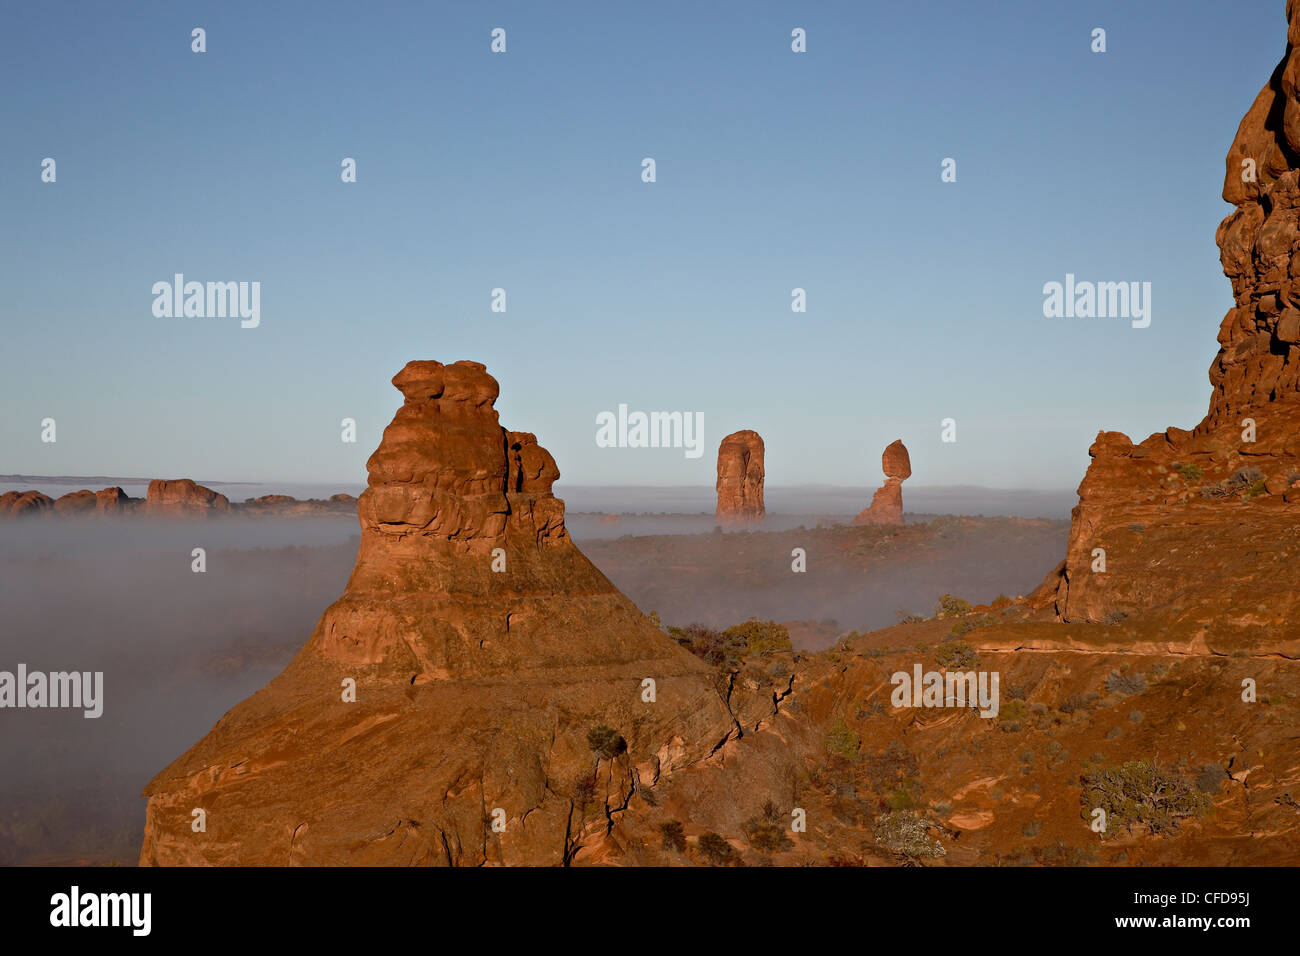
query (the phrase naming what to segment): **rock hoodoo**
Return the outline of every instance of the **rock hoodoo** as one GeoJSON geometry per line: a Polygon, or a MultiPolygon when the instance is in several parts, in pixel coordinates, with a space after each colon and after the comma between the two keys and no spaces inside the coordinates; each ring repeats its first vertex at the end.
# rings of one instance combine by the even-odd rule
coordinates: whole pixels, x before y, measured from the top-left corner
{"type": "Polygon", "coordinates": [[[758,433],[752,430],[741,430],[726,436],[719,445],[716,486],[717,498],[716,514],[719,519],[730,522],[757,521],[765,517],[764,490],[764,443],[758,433]]]}
{"type": "Polygon", "coordinates": [[[493,406],[499,386],[480,363],[411,362],[392,379],[405,399],[368,464],[369,486],[358,501],[361,541],[353,574],[341,598],[328,608],[305,645],[281,676],[230,712],[200,741],[151,782],[141,864],[398,864],[561,863],[610,850],[605,838],[633,792],[687,765],[725,756],[727,743],[773,708],[774,692],[719,687],[713,671],[663,634],[585,558],[566,533],[563,502],[551,493],[560,470],[533,434],[501,428],[493,406]],[[190,830],[193,808],[207,809],[207,834],[190,830]],[[505,832],[491,829],[495,808],[502,810],[505,832]]]}
{"type": "Polygon", "coordinates": [[[887,446],[882,455],[882,469],[886,477],[884,484],[875,492],[871,504],[854,518],[853,525],[900,525],[904,524],[901,485],[911,475],[910,456],[900,438],[887,446]]]}

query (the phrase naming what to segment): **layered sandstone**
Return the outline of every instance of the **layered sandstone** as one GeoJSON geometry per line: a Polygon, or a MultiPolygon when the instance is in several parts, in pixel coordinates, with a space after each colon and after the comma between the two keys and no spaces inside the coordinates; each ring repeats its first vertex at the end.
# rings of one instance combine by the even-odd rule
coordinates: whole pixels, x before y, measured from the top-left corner
{"type": "Polygon", "coordinates": [[[752,430],[741,430],[726,436],[719,445],[716,487],[717,497],[716,516],[726,522],[741,522],[761,520],[765,516],[764,493],[764,443],[758,433],[752,430]]]}
{"type": "Polygon", "coordinates": [[[901,485],[911,474],[910,456],[900,438],[887,446],[882,455],[882,469],[887,479],[874,494],[871,504],[854,518],[853,525],[891,525],[900,526],[904,524],[901,485]]]}
{"type": "Polygon", "coordinates": [[[209,734],[150,782],[142,864],[401,864],[562,863],[611,851],[604,840],[633,793],[693,764],[724,760],[731,743],[775,707],[771,689],[733,687],[664,635],[583,556],[565,530],[563,503],[550,490],[560,471],[533,434],[501,428],[493,406],[499,386],[480,363],[411,362],[392,379],[404,400],[367,465],[370,483],[358,502],[361,541],[353,574],[341,598],[328,608],[304,647],[280,677],[226,714],[209,734]],[[207,833],[191,831],[193,809],[207,810],[207,833]],[[505,830],[491,828],[496,810],[505,830]]]}
{"type": "Polygon", "coordinates": [[[1114,621],[1153,610],[1174,615],[1172,625],[1222,650],[1250,648],[1281,631],[1300,631],[1300,565],[1293,528],[1300,519],[1300,246],[1300,50],[1300,2],[1287,3],[1288,41],[1283,59],[1243,119],[1227,156],[1223,198],[1236,207],[1216,231],[1223,269],[1231,281],[1235,303],[1224,318],[1218,336],[1220,348],[1208,374],[1213,388],[1207,416],[1191,430],[1170,428],[1135,444],[1122,433],[1103,431],[1089,450],[1093,460],[1080,486],[1064,567],[1045,583],[1039,599],[1050,598],[1060,618],[1071,621],[1114,621]]]}

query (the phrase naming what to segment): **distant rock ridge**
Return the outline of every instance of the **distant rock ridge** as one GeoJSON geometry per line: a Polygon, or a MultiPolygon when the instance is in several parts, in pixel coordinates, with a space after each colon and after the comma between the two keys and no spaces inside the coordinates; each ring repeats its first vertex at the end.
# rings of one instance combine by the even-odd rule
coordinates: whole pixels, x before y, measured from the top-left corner
{"type": "Polygon", "coordinates": [[[902,441],[898,439],[887,446],[882,455],[882,469],[886,477],[884,484],[875,492],[871,504],[854,518],[853,525],[891,525],[900,526],[904,524],[901,483],[911,476],[910,456],[902,441]]]}
{"type": "Polygon", "coordinates": [[[760,521],[765,515],[764,492],[764,443],[758,432],[751,430],[741,430],[728,435],[721,441],[718,452],[716,489],[717,495],[716,517],[725,522],[739,522],[760,521]]]}
{"type": "Polygon", "coordinates": [[[354,512],[357,499],[349,494],[336,494],[327,499],[300,500],[286,495],[269,495],[248,499],[242,503],[233,503],[224,495],[188,479],[157,479],[150,481],[146,498],[131,498],[121,487],[109,487],[96,492],[84,489],[53,499],[37,491],[0,493],[0,519],[46,515],[79,518],[133,516],[173,519],[209,518],[236,515],[298,516],[343,515],[354,512]]]}

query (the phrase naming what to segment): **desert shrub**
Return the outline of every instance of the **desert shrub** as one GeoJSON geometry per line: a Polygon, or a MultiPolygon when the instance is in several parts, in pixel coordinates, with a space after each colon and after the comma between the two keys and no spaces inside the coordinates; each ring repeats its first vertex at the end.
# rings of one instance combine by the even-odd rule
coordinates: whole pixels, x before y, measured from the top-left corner
{"type": "Polygon", "coordinates": [[[1089,820],[1094,809],[1101,808],[1107,812],[1107,833],[1123,829],[1132,832],[1135,827],[1144,828],[1153,834],[1162,834],[1176,830],[1181,820],[1208,812],[1211,805],[1208,796],[1194,788],[1190,782],[1172,771],[1161,767],[1153,760],[1136,760],[1086,773],[1081,778],[1083,815],[1089,820]]]}
{"type": "Polygon", "coordinates": [[[910,809],[901,809],[877,816],[873,828],[873,835],[876,843],[888,851],[908,862],[916,862],[925,858],[938,858],[946,856],[946,850],[941,843],[929,836],[929,825],[923,816],[910,809]]]}
{"type": "Polygon", "coordinates": [[[771,800],[767,800],[760,814],[753,816],[742,825],[742,830],[751,846],[762,853],[768,854],[792,848],[793,843],[786,834],[781,813],[771,800]]]}
{"type": "Polygon", "coordinates": [[[746,622],[728,628],[725,633],[744,648],[742,653],[746,656],[752,656],[792,649],[792,644],[786,627],[773,621],[762,621],[752,619],[746,622]]]}
{"type": "Polygon", "coordinates": [[[1195,784],[1198,791],[1212,795],[1218,793],[1227,774],[1223,767],[1217,764],[1205,764],[1198,773],[1195,780],[1195,784]]]}
{"type": "Polygon", "coordinates": [[[885,804],[892,810],[901,810],[911,808],[916,804],[909,790],[900,787],[889,792],[885,798],[885,804]]]}
{"type": "Polygon", "coordinates": [[[1128,616],[1127,612],[1120,610],[1111,610],[1102,621],[1103,625],[1112,626],[1120,623],[1125,620],[1128,616]]]}
{"type": "Polygon", "coordinates": [[[1265,475],[1257,468],[1249,466],[1242,466],[1235,470],[1227,480],[1227,485],[1232,489],[1238,491],[1245,490],[1265,480],[1265,475]]]}
{"type": "Polygon", "coordinates": [[[585,775],[575,780],[571,789],[571,796],[573,803],[578,807],[584,809],[594,801],[597,785],[597,781],[594,775],[585,775]]]}
{"type": "Polygon", "coordinates": [[[891,741],[883,751],[867,756],[864,763],[864,774],[874,789],[879,792],[900,785],[910,785],[919,772],[919,762],[914,753],[896,741],[891,741]]]}
{"type": "Polygon", "coordinates": [[[702,835],[698,841],[699,849],[709,863],[715,866],[729,866],[735,861],[736,855],[734,850],[728,841],[716,833],[709,832],[702,835]]]}
{"type": "Polygon", "coordinates": [[[712,665],[733,669],[739,666],[740,660],[746,649],[747,641],[743,636],[727,631],[715,630],[697,622],[686,627],[668,627],[667,634],[687,650],[712,665]]]}
{"type": "Polygon", "coordinates": [[[1144,692],[1147,688],[1147,682],[1145,677],[1142,673],[1124,674],[1117,670],[1112,670],[1106,680],[1106,692],[1127,696],[1144,692]]]}
{"type": "Polygon", "coordinates": [[[1001,706],[996,719],[1000,729],[1009,732],[1018,732],[1021,728],[1021,722],[1027,720],[1029,716],[1029,708],[1024,700],[1011,700],[1001,706]]]}
{"type": "Polygon", "coordinates": [[[1079,710],[1085,710],[1087,707],[1087,702],[1079,694],[1072,694],[1065,698],[1059,705],[1058,710],[1062,713],[1071,714],[1079,710]]]}
{"type": "Polygon", "coordinates": [[[661,837],[661,845],[663,849],[684,853],[686,849],[686,838],[682,824],[678,821],[669,821],[658,825],[661,837]]]}
{"type": "Polygon", "coordinates": [[[965,641],[956,640],[941,645],[936,652],[936,661],[940,667],[949,670],[956,670],[971,667],[978,663],[978,655],[975,649],[965,641]]]}
{"type": "Polygon", "coordinates": [[[1243,493],[1250,497],[1256,497],[1264,492],[1265,476],[1259,469],[1249,466],[1243,466],[1236,469],[1228,479],[1204,486],[1200,490],[1201,496],[1210,499],[1220,499],[1243,493]]]}
{"type": "Polygon", "coordinates": [[[1027,838],[1034,838],[1041,832],[1042,826],[1041,822],[1037,820],[1030,820],[1022,826],[1022,835],[1027,838]]]}
{"type": "Polygon", "coordinates": [[[861,743],[860,736],[849,727],[842,718],[837,718],[825,741],[826,747],[831,753],[848,760],[856,759],[861,743]]]}
{"type": "Polygon", "coordinates": [[[1134,709],[1129,713],[1128,718],[1130,722],[1139,723],[1144,720],[1144,714],[1140,710],[1134,709]]]}
{"type": "Polygon", "coordinates": [[[968,619],[963,619],[956,622],[949,633],[944,639],[945,641],[963,636],[979,626],[978,622],[968,619]]]}
{"type": "Polygon", "coordinates": [[[1174,468],[1185,481],[1190,482],[1197,481],[1203,478],[1204,474],[1201,468],[1193,464],[1175,464],[1174,468]]]}
{"type": "Polygon", "coordinates": [[[959,598],[951,594],[945,593],[939,597],[936,607],[939,617],[951,617],[965,615],[971,611],[972,605],[969,601],[959,598]]]}
{"type": "Polygon", "coordinates": [[[591,750],[603,759],[610,759],[625,752],[627,748],[626,742],[622,736],[612,729],[604,725],[598,725],[589,729],[587,736],[587,741],[591,750]]]}
{"type": "Polygon", "coordinates": [[[1001,610],[1009,606],[1013,603],[1011,599],[1004,594],[999,594],[990,604],[991,609],[996,610],[1001,610]]]}

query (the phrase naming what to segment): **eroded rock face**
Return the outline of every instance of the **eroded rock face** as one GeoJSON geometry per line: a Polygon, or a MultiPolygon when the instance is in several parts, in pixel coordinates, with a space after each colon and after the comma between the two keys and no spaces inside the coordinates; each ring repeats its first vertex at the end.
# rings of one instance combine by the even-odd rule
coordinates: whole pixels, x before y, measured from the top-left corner
{"type": "Polygon", "coordinates": [[[0,496],[0,515],[6,515],[12,517],[23,517],[38,514],[47,510],[52,510],[54,502],[50,497],[34,490],[21,492],[17,491],[7,492],[0,496]]]}
{"type": "Polygon", "coordinates": [[[716,514],[719,519],[730,522],[739,522],[761,520],[765,515],[764,492],[764,442],[754,430],[741,430],[726,436],[719,445],[716,482],[717,500],[716,514]]]}
{"type": "Polygon", "coordinates": [[[565,531],[563,503],[550,492],[560,470],[533,434],[503,429],[493,407],[499,386],[480,363],[411,362],[392,380],[405,399],[368,463],[369,485],[357,504],[362,535],[356,565],[342,597],[327,609],[305,646],[279,678],[228,713],[210,733],[151,782],[141,864],[558,864],[617,851],[606,843],[611,817],[621,813],[633,791],[700,761],[722,760],[741,727],[774,708],[771,687],[733,688],[661,632],[583,556],[565,531]],[[195,807],[208,809],[206,835],[190,830],[195,807]],[[506,831],[491,829],[497,807],[506,831]]]}
{"type": "Polygon", "coordinates": [[[1288,557],[1295,552],[1294,524],[1300,521],[1300,294],[1300,96],[1296,86],[1300,71],[1300,3],[1287,3],[1289,28],[1286,54],[1242,122],[1227,157],[1223,197],[1237,207],[1220,225],[1216,236],[1235,300],[1219,330],[1220,350],[1209,372],[1213,390],[1207,415],[1192,431],[1172,427],[1135,445],[1122,433],[1102,431],[1090,449],[1092,462],[1079,488],[1064,571],[1046,582],[1038,597],[1050,596],[1060,617],[1072,621],[1111,621],[1157,609],[1176,611],[1179,623],[1219,648],[1248,650],[1277,628],[1293,628],[1300,612],[1300,562],[1288,557]]]}
{"type": "Polygon", "coordinates": [[[853,525],[904,525],[901,485],[911,474],[910,456],[900,438],[887,446],[882,456],[882,469],[886,476],[884,484],[875,492],[871,504],[854,518],[853,525]]]}
{"type": "Polygon", "coordinates": [[[97,500],[96,493],[88,490],[81,490],[61,496],[53,502],[53,510],[57,513],[65,515],[92,513],[97,510],[97,500]]]}
{"type": "Polygon", "coordinates": [[[149,484],[143,511],[151,516],[168,517],[205,515],[213,513],[226,513],[230,511],[230,503],[226,496],[196,483],[190,479],[154,479],[149,484]]]}

